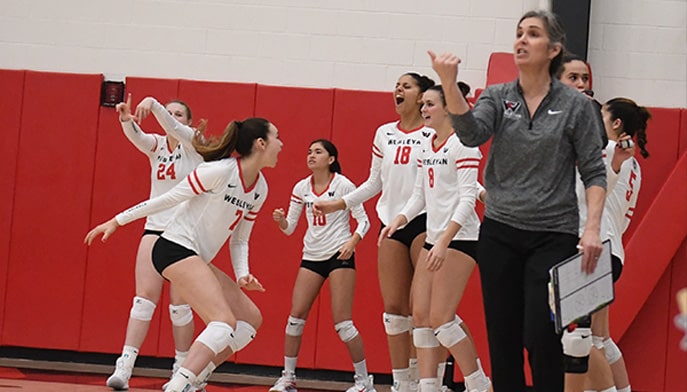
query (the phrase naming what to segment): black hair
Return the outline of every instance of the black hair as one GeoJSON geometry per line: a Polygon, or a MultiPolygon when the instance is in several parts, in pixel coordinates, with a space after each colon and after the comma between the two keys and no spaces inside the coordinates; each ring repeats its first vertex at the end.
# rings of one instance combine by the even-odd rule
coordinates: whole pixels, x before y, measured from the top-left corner
{"type": "Polygon", "coordinates": [[[341,168],[338,157],[338,151],[335,145],[330,141],[326,139],[318,139],[311,142],[310,145],[311,146],[316,143],[320,143],[328,153],[330,156],[335,158],[334,162],[329,165],[329,171],[333,173],[337,173],[341,174],[341,168]]]}
{"type": "Polygon", "coordinates": [[[622,125],[622,132],[637,140],[637,144],[640,149],[641,156],[648,159],[649,153],[645,147],[648,143],[647,139],[646,130],[648,121],[651,117],[651,114],[646,107],[637,105],[632,99],[617,97],[606,102],[604,106],[606,110],[611,116],[611,120],[621,119],[622,125]]]}
{"type": "Polygon", "coordinates": [[[420,74],[413,72],[408,72],[403,75],[406,75],[411,76],[416,82],[419,87],[421,92],[425,92],[426,91],[431,87],[435,85],[435,81],[430,78],[424,75],[420,75],[420,74]]]}

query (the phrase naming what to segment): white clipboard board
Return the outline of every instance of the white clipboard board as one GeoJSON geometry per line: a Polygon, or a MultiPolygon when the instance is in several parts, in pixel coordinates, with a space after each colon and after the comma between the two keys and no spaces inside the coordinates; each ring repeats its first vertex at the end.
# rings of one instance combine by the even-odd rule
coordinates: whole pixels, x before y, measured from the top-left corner
{"type": "Polygon", "coordinates": [[[595,272],[587,274],[581,270],[582,252],[566,259],[557,264],[550,269],[549,301],[557,333],[561,333],[563,329],[575,321],[594,312],[613,302],[614,298],[614,293],[612,273],[611,244],[609,239],[602,243],[602,249],[595,272]]]}

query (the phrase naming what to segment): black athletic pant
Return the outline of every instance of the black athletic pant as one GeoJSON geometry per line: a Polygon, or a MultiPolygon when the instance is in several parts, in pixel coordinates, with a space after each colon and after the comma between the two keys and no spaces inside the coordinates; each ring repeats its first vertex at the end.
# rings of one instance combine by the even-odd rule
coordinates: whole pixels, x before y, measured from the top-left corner
{"type": "Polygon", "coordinates": [[[527,349],[535,391],[542,392],[562,392],[564,388],[563,354],[560,338],[555,332],[548,304],[548,271],[552,266],[577,252],[576,247],[579,239],[576,235],[552,232],[526,231],[486,218],[481,227],[478,248],[478,265],[480,272],[492,370],[492,380],[496,392],[525,392],[523,347],[527,349]]]}

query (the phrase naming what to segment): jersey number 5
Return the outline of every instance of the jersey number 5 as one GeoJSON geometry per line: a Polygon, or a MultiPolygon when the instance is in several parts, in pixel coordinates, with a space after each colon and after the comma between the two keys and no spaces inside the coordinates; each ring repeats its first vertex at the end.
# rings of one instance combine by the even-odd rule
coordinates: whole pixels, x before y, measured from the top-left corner
{"type": "Polygon", "coordinates": [[[174,163],[173,163],[168,167],[167,168],[165,164],[161,163],[158,165],[157,178],[159,180],[164,180],[168,178],[171,179],[176,179],[175,169],[174,167],[174,163]]]}

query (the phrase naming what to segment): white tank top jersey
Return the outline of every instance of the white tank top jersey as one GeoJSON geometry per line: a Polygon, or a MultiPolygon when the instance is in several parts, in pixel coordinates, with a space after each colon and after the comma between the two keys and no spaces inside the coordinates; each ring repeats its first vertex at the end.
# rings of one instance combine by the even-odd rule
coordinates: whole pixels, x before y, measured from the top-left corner
{"type": "Polygon", "coordinates": [[[425,208],[427,213],[427,243],[434,244],[439,239],[452,220],[462,226],[452,240],[478,240],[480,221],[475,209],[478,188],[477,181],[479,165],[482,156],[479,148],[470,148],[463,145],[454,133],[441,146],[433,147],[433,140],[437,137],[432,130],[432,136],[427,138],[423,144],[421,153],[416,162],[419,170],[412,196],[405,205],[400,213],[410,220],[425,208]]]}
{"type": "Polygon", "coordinates": [[[381,125],[376,132],[372,148],[372,160],[368,179],[354,191],[344,197],[344,201],[349,208],[359,205],[374,196],[381,190],[382,194],[378,201],[376,208],[379,219],[384,225],[388,225],[399,212],[402,207],[412,195],[417,168],[416,162],[420,152],[423,141],[429,137],[432,130],[424,126],[408,131],[400,129],[398,121],[381,125]]]}
{"type": "MultiPolygon", "coordinates": [[[[284,233],[290,235],[294,232],[304,207],[308,228],[303,240],[303,259],[310,261],[322,261],[330,259],[351,237],[349,221],[349,210],[338,211],[318,217],[313,214],[312,206],[315,201],[330,200],[338,199],[354,190],[355,186],[349,179],[340,174],[334,173],[327,188],[318,195],[313,188],[312,175],[300,181],[293,187],[287,218],[288,226],[284,233]]],[[[363,239],[370,227],[369,219],[362,205],[359,204],[351,209],[350,213],[358,223],[355,231],[363,239]]]]}
{"type": "MultiPolygon", "coordinates": [[[[603,214],[603,219],[607,227],[608,232],[608,236],[611,240],[612,254],[616,256],[623,262],[625,256],[622,238],[623,234],[629,225],[635,210],[638,195],[641,185],[641,169],[637,160],[633,157],[623,162],[617,177],[617,181],[614,188],[607,194],[605,206],[603,214]]],[[[616,141],[609,141],[606,151],[610,161],[615,150],[616,141]]]]}
{"type": "MultiPolygon", "coordinates": [[[[143,132],[139,126],[133,121],[122,122],[121,125],[125,135],[139,150],[148,156],[151,167],[151,179],[150,198],[156,197],[170,190],[196,168],[203,160],[202,156],[198,154],[192,144],[192,140],[195,134],[193,129],[180,123],[168,113],[164,106],[155,100],[152,110],[154,115],[167,134],[177,139],[179,143],[172,152],[169,148],[167,137],[156,134],[150,134],[143,132]]],[[[158,231],[163,231],[174,213],[174,209],[168,209],[147,217],[144,229],[158,231]]]]}
{"type": "Polygon", "coordinates": [[[255,183],[248,189],[242,177],[240,163],[236,158],[226,158],[221,160],[202,163],[183,181],[165,194],[143,202],[117,215],[115,220],[123,225],[148,215],[179,205],[169,225],[161,236],[169,240],[194,251],[206,262],[211,262],[229,237],[232,262],[236,279],[241,278],[249,273],[248,260],[248,241],[254,221],[267,196],[268,188],[264,176],[260,172],[255,183]]]}

